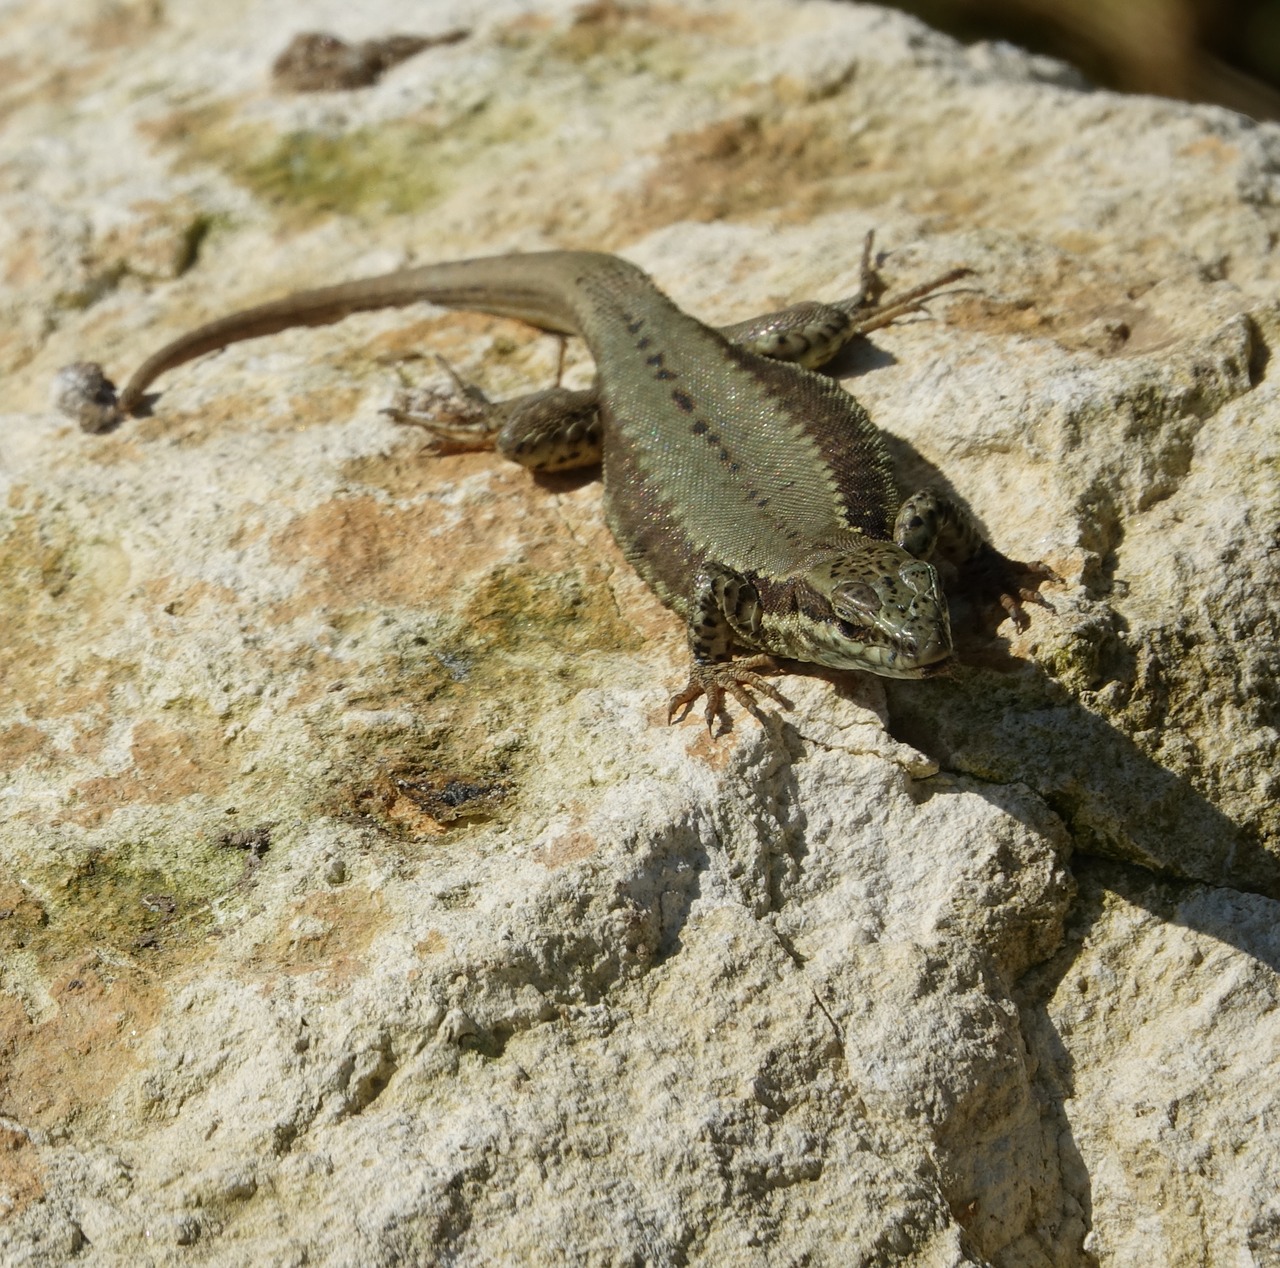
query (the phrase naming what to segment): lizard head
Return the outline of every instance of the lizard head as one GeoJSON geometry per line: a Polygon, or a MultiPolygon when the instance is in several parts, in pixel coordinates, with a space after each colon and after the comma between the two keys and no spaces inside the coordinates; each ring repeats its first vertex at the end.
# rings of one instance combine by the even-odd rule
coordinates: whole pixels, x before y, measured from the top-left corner
{"type": "Polygon", "coordinates": [[[808,558],[798,575],[815,593],[819,608],[795,631],[807,646],[802,658],[833,667],[863,669],[888,677],[921,678],[939,670],[953,653],[948,609],[934,568],[893,543],[861,537],[847,547],[820,550],[808,558]]]}

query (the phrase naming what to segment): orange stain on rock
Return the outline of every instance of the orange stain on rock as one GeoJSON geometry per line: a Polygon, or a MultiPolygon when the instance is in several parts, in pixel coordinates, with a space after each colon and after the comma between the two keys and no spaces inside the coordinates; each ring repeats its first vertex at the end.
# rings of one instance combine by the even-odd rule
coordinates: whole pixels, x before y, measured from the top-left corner
{"type": "Polygon", "coordinates": [[[269,980],[278,974],[322,973],[330,986],[343,986],[361,975],[365,970],[364,954],[379,931],[391,921],[378,894],[352,886],[336,890],[310,893],[281,912],[282,927],[270,941],[256,945],[246,966],[257,977],[269,980]]]}
{"type": "Polygon", "coordinates": [[[165,994],[162,988],[139,968],[103,962],[94,950],[64,964],[48,987],[57,1010],[48,1019],[34,1023],[14,997],[0,997],[0,1052],[7,1058],[0,1067],[0,1099],[15,1118],[27,1125],[48,1128],[68,1122],[103,1105],[125,1077],[138,1067],[133,1052],[141,1035],[155,1024],[165,994]]]}
{"type": "Polygon", "coordinates": [[[119,774],[94,777],[75,786],[73,807],[64,819],[87,826],[103,822],[115,809],[140,804],[167,804],[196,793],[216,795],[224,791],[232,772],[232,761],[219,729],[210,728],[206,719],[184,730],[146,719],[135,725],[131,747],[132,768],[119,774]]]}
{"type": "Polygon", "coordinates": [[[12,771],[28,759],[37,755],[48,757],[53,751],[48,739],[39,728],[20,723],[16,723],[0,730],[0,769],[12,771]]]}
{"type": "Polygon", "coordinates": [[[11,1218],[20,1214],[33,1203],[42,1199],[45,1192],[45,1172],[33,1143],[25,1132],[0,1125],[0,1206],[7,1217],[11,1218]]]}
{"type": "Polygon", "coordinates": [[[584,830],[573,830],[555,839],[547,847],[536,852],[535,857],[536,861],[551,870],[592,856],[598,849],[598,842],[594,836],[584,830]]]}
{"type": "MultiPolygon", "coordinates": [[[[461,514],[435,499],[395,503],[369,492],[336,496],[295,518],[273,541],[281,560],[308,568],[296,596],[273,611],[280,622],[317,609],[344,611],[364,605],[438,606],[467,588],[460,578],[485,573],[512,554],[524,555],[554,536],[550,507],[536,504],[545,497],[519,470],[493,469],[488,494],[468,502],[461,514]]],[[[487,461],[453,459],[450,470],[456,477],[492,465],[491,455],[487,461]]],[[[437,487],[448,489],[451,482],[442,471],[437,487]]],[[[565,534],[564,548],[573,547],[565,534]]]]}

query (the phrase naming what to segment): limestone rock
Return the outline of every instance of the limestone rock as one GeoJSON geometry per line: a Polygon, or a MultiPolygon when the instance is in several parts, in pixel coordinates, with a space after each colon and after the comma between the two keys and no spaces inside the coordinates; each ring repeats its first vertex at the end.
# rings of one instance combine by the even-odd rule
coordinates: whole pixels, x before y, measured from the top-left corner
{"type": "MultiPolygon", "coordinates": [[[[366,88],[305,96],[272,91],[271,60],[312,24],[283,7],[16,2],[0,13],[0,362],[8,388],[0,431],[0,860],[0,1257],[7,1263],[763,1263],[1056,1266],[1280,1262],[1274,1096],[1280,836],[1277,830],[1277,303],[1280,131],[1219,110],[1089,91],[1067,68],[1002,47],[964,49],[893,12],[817,1],[643,5],[369,3],[349,13],[345,41],[469,26],[468,40],[421,51],[366,88]],[[971,610],[950,577],[963,669],[921,684],[812,673],[782,680],[791,705],[711,741],[698,720],[667,728],[663,703],[684,672],[682,632],[621,560],[589,480],[542,481],[484,455],[437,457],[382,412],[401,389],[434,381],[437,353],[498,396],[551,381],[557,342],[506,322],[420,307],[242,344],[162,378],[152,416],[86,435],[46,403],[60,367],[94,359],[120,380],[160,342],[202,320],[292,289],[437,258],[570,245],[622,251],[688,308],[714,323],[852,290],[869,227],[896,288],[966,264],[975,277],[848,353],[838,372],[887,432],[908,484],[941,480],[965,497],[1006,553],[1047,560],[1064,578],[1023,634],[971,610]]],[[[571,346],[567,381],[586,382],[590,363],[571,346]]]]}

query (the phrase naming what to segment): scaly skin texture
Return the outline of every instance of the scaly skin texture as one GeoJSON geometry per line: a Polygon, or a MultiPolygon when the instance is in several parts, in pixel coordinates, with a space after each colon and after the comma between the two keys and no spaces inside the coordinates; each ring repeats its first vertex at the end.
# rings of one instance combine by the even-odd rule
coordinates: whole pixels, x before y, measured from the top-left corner
{"type": "MultiPolygon", "coordinates": [[[[614,256],[583,252],[547,252],[432,265],[297,294],[207,324],[162,348],[135,373],[119,399],[119,414],[138,411],[148,385],[165,370],[227,344],[296,326],[331,322],[357,311],[425,301],[522,319],[542,328],[582,336],[596,360],[598,380],[588,393],[555,389],[496,404],[467,387],[446,416],[406,417],[461,447],[491,447],[535,470],[562,470],[602,461],[606,520],[626,556],[665,604],[686,620],[693,664],[688,685],[671,701],[671,714],[703,695],[711,728],[728,692],[750,709],[752,690],[781,699],[759,671],[774,669],[770,655],[908,679],[938,672],[953,655],[948,609],[929,555],[941,534],[979,561],[996,594],[1019,623],[1025,621],[1017,599],[1037,597],[1022,584],[1053,575],[1040,564],[1016,564],[983,543],[964,512],[927,490],[900,506],[884,442],[861,405],[835,382],[806,367],[825,363],[850,339],[913,309],[921,295],[961,274],[954,272],[886,305],[872,305],[861,296],[833,304],[804,304],[718,332],[680,310],[636,267],[614,256]]],[[[864,296],[870,279],[869,241],[864,260],[864,296]]]]}

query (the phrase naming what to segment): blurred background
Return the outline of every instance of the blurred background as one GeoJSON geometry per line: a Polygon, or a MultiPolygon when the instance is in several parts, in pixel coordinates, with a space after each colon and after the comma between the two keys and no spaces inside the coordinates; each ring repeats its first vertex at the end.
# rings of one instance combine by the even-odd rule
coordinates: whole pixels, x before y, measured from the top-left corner
{"type": "Polygon", "coordinates": [[[1280,0],[883,0],[964,41],[1002,40],[1073,63],[1097,86],[1222,105],[1259,119],[1280,119],[1280,0]]]}

